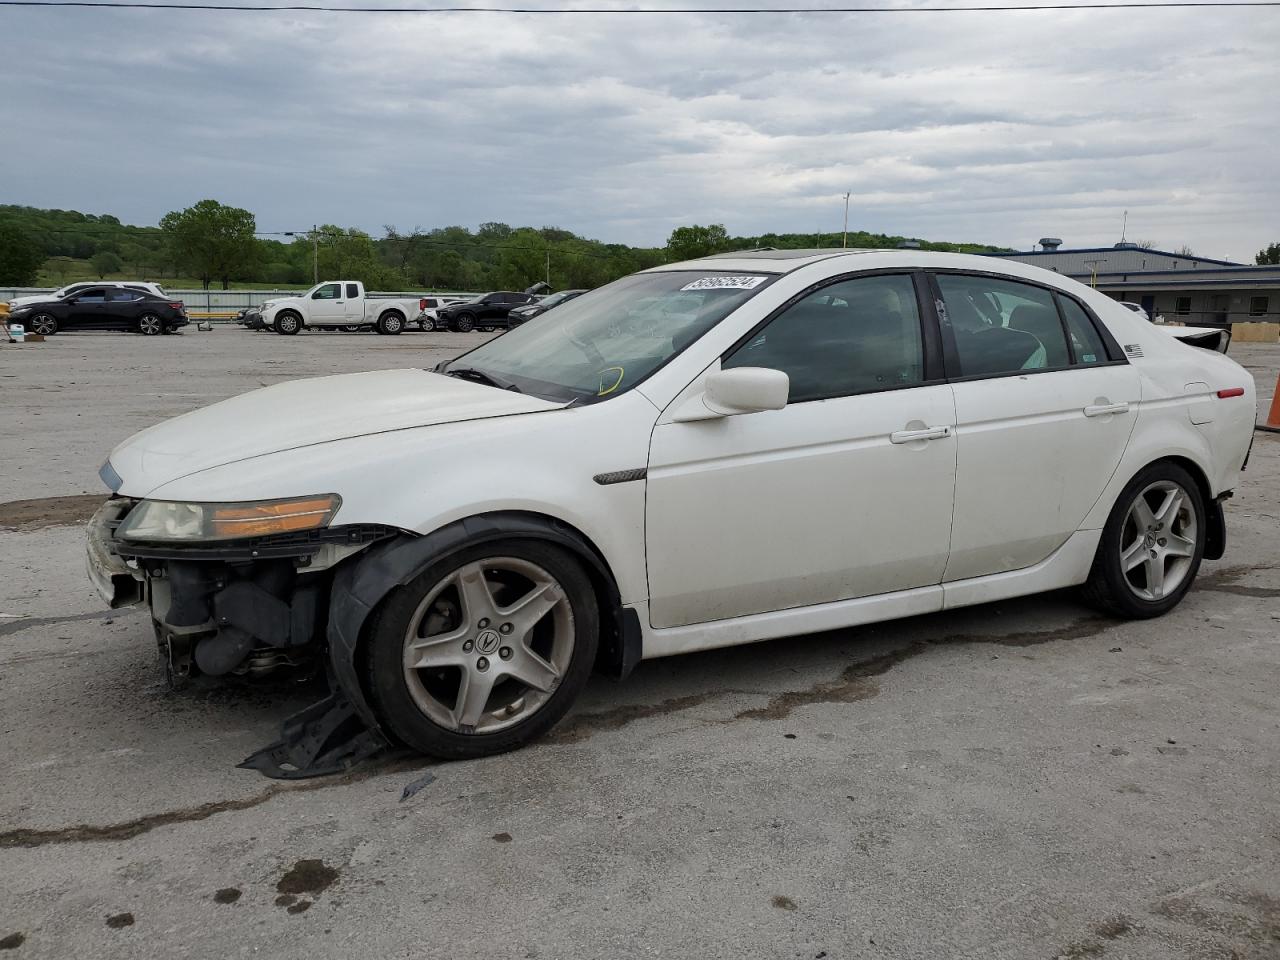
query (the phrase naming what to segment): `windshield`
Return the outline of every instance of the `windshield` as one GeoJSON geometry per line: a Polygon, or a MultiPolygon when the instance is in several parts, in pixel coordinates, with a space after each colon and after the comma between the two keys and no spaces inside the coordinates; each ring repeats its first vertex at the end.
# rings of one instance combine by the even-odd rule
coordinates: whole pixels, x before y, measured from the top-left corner
{"type": "Polygon", "coordinates": [[[536,324],[521,325],[438,369],[445,373],[471,371],[546,399],[587,402],[627,391],[701,336],[771,281],[770,275],[709,274],[700,270],[634,274],[569,300],[536,324]]]}

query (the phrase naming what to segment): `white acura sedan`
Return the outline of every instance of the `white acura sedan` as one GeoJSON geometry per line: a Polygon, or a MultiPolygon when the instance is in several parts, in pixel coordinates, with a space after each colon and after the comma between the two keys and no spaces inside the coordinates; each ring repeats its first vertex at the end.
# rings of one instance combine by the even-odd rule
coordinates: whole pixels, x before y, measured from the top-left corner
{"type": "Polygon", "coordinates": [[[1224,555],[1223,507],[1246,461],[1256,412],[1252,378],[1226,355],[1186,345],[1104,296],[1058,274],[998,259],[907,251],[769,251],[726,255],[661,267],[617,280],[436,368],[363,373],[282,383],[159,424],[118,445],[101,471],[113,494],[89,528],[89,572],[110,604],[149,603],[162,655],[172,675],[250,673],[325,661],[333,694],[286,724],[286,738],[249,761],[277,777],[328,771],[390,741],[441,757],[473,757],[511,749],[545,732],[568,710],[594,668],[624,677],[638,660],[919,614],[1070,586],[1117,617],[1155,617],[1173,608],[1191,587],[1201,560],[1224,555]]]}

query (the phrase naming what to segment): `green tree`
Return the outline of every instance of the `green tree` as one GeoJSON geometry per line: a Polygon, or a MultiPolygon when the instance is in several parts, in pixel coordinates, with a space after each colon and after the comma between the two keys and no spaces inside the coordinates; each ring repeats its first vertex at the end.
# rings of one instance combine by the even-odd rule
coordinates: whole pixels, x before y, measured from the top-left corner
{"type": "Polygon", "coordinates": [[[1280,243],[1272,243],[1258,253],[1255,259],[1256,265],[1280,265],[1280,243]]]}
{"type": "Polygon", "coordinates": [[[18,286],[32,285],[36,280],[39,270],[46,256],[32,237],[25,231],[11,224],[0,224],[0,283],[18,286]]]}
{"type": "Polygon", "coordinates": [[[698,258],[727,249],[728,237],[724,226],[719,223],[706,226],[693,225],[674,229],[667,242],[666,249],[671,260],[685,260],[698,258]]]}
{"type": "Polygon", "coordinates": [[[103,280],[108,274],[120,273],[124,269],[124,265],[119,255],[113,252],[104,250],[96,253],[89,259],[94,272],[103,280]]]}
{"type": "Polygon", "coordinates": [[[214,279],[221,280],[224,289],[228,289],[230,278],[240,279],[250,274],[254,266],[258,249],[254,236],[256,225],[254,215],[247,210],[223,205],[213,200],[203,200],[184,210],[170,212],[161,219],[160,226],[175,260],[199,278],[206,290],[214,279]]]}

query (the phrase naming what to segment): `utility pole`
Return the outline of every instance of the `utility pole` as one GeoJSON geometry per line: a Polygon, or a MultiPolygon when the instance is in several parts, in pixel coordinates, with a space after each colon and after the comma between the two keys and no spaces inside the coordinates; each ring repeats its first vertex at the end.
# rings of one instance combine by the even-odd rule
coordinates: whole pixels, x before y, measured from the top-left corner
{"type": "Polygon", "coordinates": [[[1085,260],[1083,262],[1091,267],[1091,279],[1090,286],[1096,289],[1096,284],[1097,268],[1099,264],[1103,264],[1107,262],[1106,258],[1101,259],[1085,260]]]}
{"type": "Polygon", "coordinates": [[[318,226],[313,224],[312,236],[313,240],[313,284],[318,284],[318,236],[318,226]]]}
{"type": "Polygon", "coordinates": [[[1121,243],[1125,243],[1127,228],[1127,209],[1123,213],[1122,230],[1121,243]]]}
{"type": "Polygon", "coordinates": [[[548,291],[550,291],[550,250],[549,243],[545,251],[546,265],[546,283],[548,287],[548,291]]]}
{"type": "Polygon", "coordinates": [[[845,204],[844,211],[844,219],[842,245],[842,249],[847,249],[847,237],[848,215],[850,192],[846,192],[844,195],[845,204]]]}

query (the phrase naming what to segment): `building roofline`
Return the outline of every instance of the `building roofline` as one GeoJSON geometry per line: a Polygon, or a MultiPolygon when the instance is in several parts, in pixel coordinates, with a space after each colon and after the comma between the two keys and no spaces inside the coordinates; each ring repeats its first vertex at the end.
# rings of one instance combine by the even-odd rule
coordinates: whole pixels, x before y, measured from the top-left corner
{"type": "Polygon", "coordinates": [[[1154,249],[1131,247],[1122,248],[1108,247],[1099,247],[1030,251],[1008,251],[1001,253],[983,253],[977,255],[998,257],[1019,256],[1045,256],[1066,254],[1099,253],[1107,252],[1114,253],[1145,253],[1178,259],[1217,264],[1224,266],[1246,266],[1236,262],[1154,249]]]}

